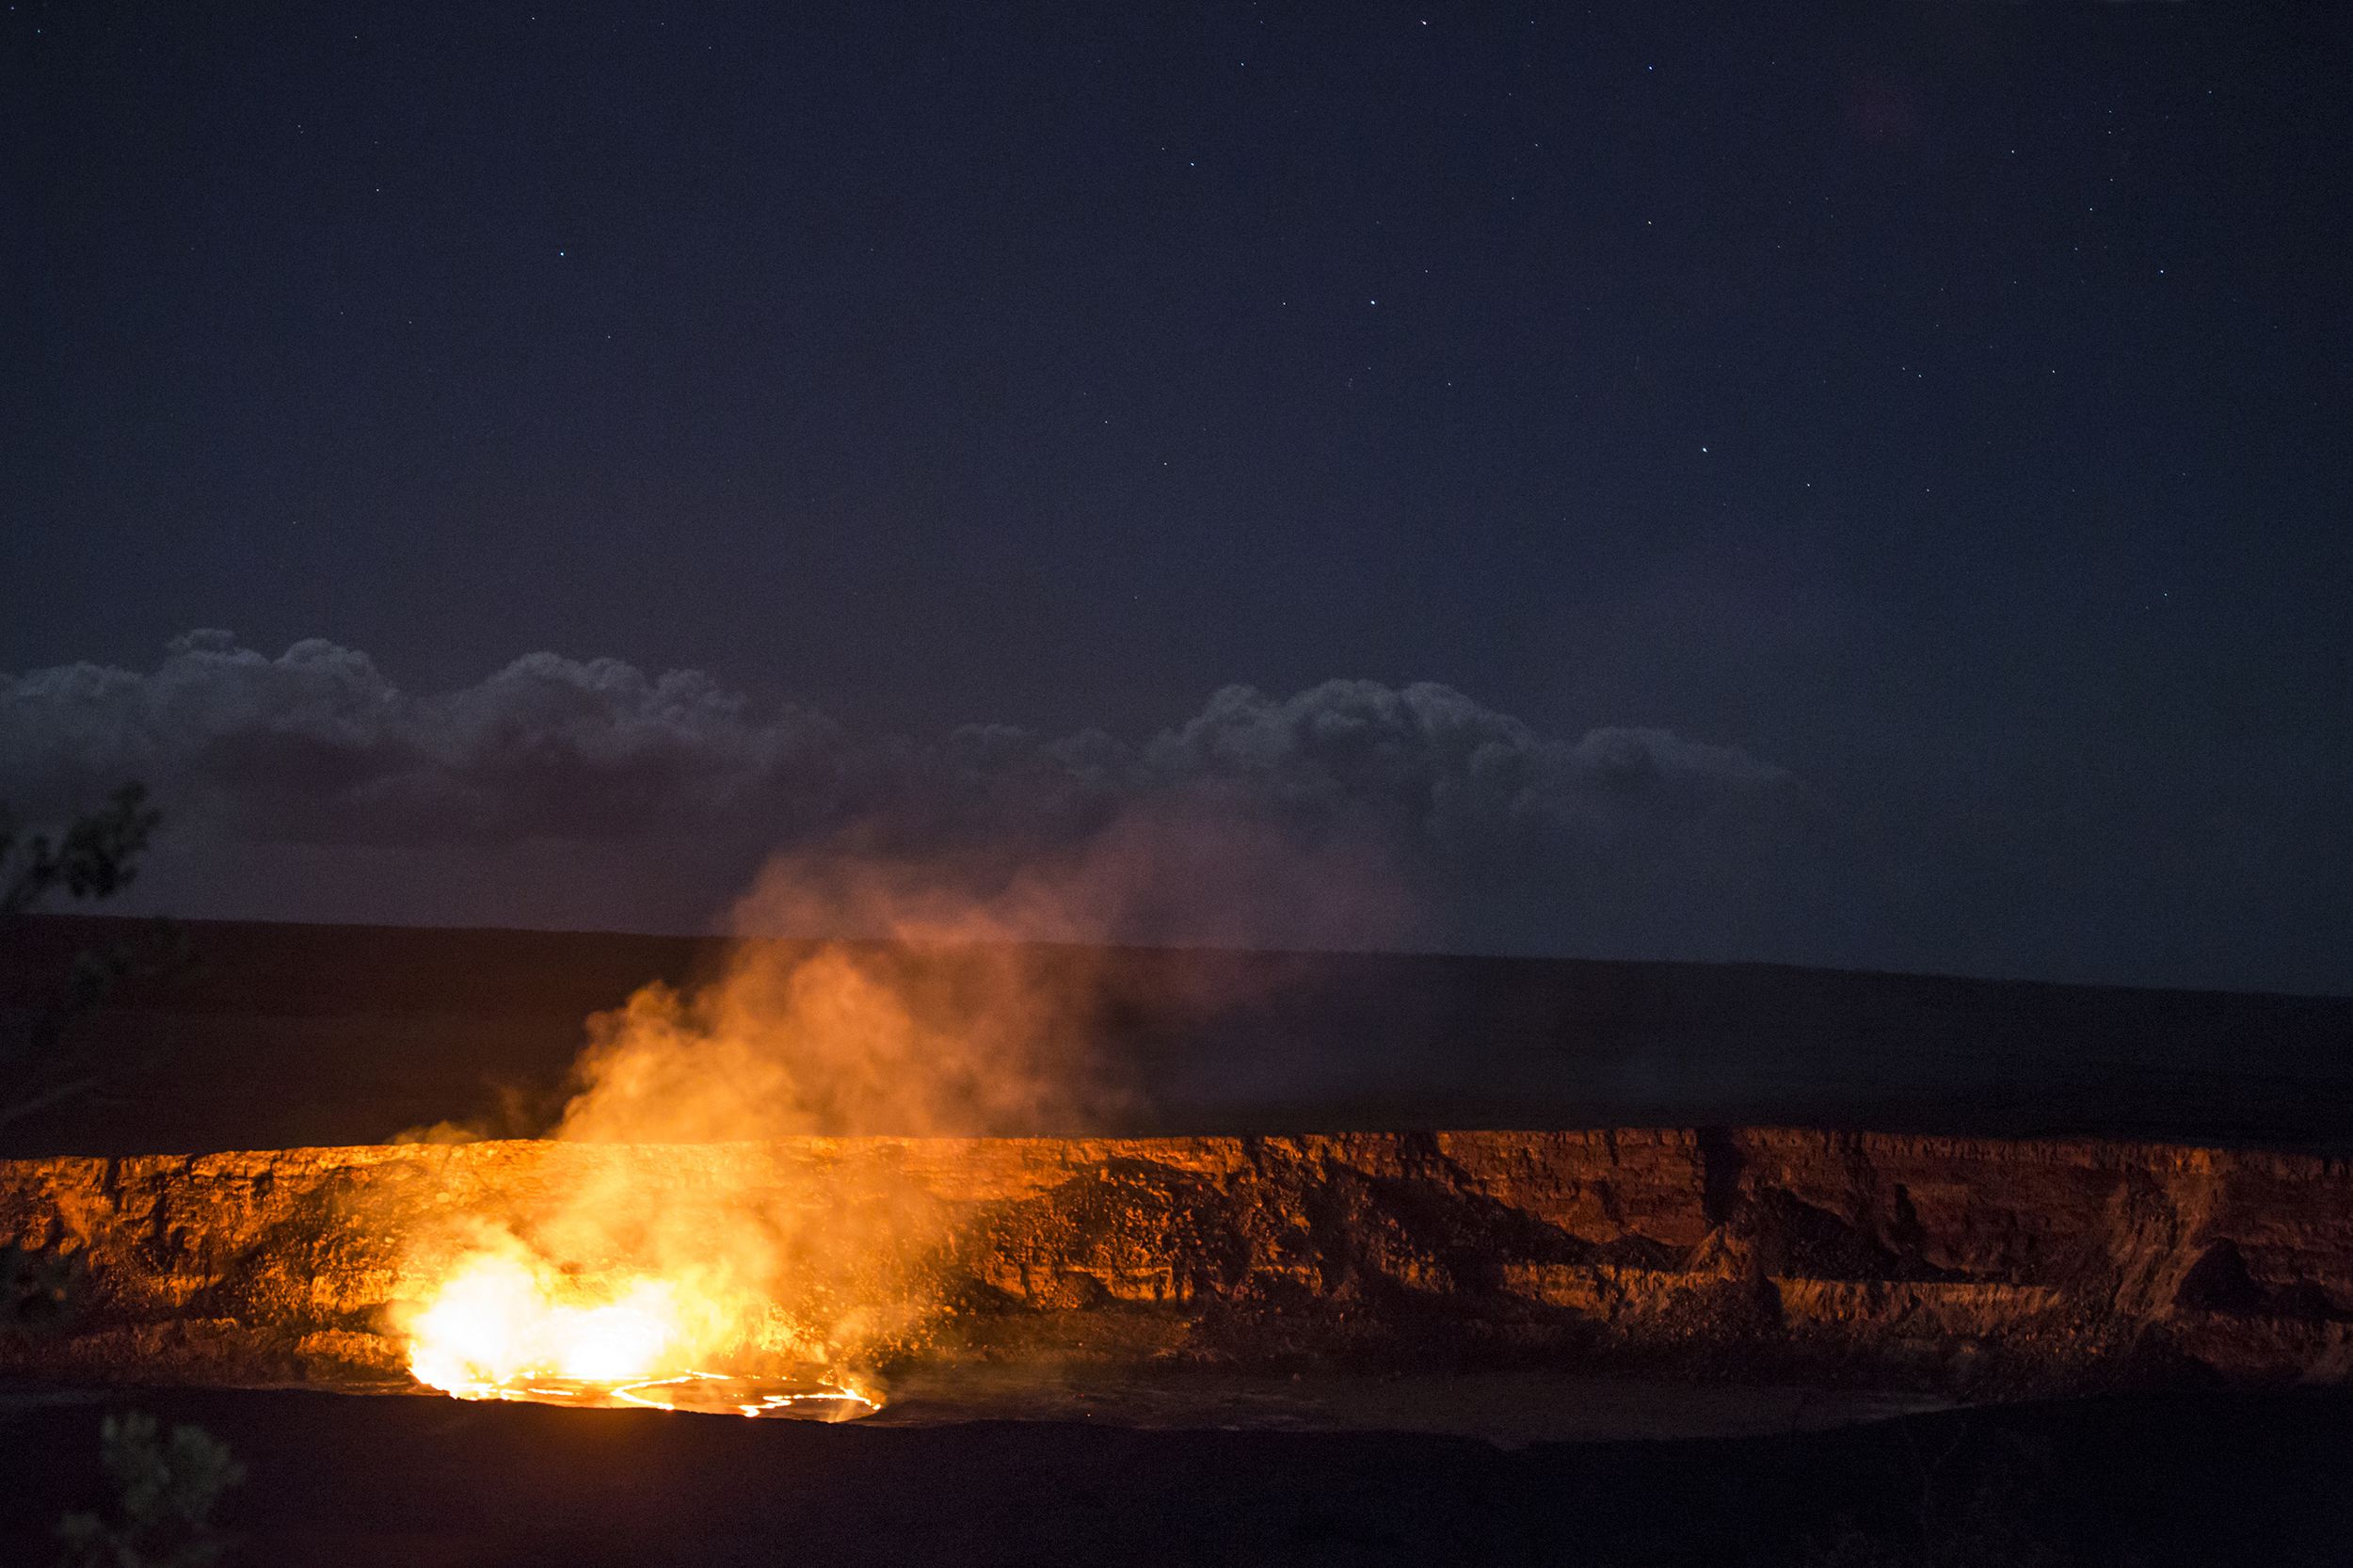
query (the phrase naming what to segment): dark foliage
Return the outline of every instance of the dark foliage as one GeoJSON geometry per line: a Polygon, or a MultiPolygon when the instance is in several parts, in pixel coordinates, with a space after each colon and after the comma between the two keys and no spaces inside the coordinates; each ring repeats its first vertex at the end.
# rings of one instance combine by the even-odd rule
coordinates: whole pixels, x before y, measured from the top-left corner
{"type": "MultiPolygon", "coordinates": [[[[187,965],[184,939],[168,922],[153,921],[135,929],[132,936],[78,949],[42,996],[0,1018],[0,1069],[8,1086],[0,1102],[0,1129],[91,1092],[120,1064],[102,1062],[90,1051],[72,1048],[72,1026],[102,1006],[130,979],[178,972],[187,965]]],[[[72,820],[57,836],[23,830],[4,806],[0,808],[0,941],[15,946],[24,933],[24,917],[58,892],[76,900],[104,901],[130,885],[137,876],[137,862],[161,819],[141,785],[129,782],[117,791],[104,807],[72,820]]]]}

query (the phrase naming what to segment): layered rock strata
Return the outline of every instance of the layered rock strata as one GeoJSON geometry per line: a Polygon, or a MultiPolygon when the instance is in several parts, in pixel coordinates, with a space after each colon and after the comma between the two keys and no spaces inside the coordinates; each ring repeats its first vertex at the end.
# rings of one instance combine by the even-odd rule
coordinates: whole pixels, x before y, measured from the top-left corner
{"type": "MultiPolygon", "coordinates": [[[[2353,1164],[2313,1157],[2085,1141],[2016,1142],[1729,1129],[1096,1140],[820,1139],[686,1146],[499,1143],[0,1162],[0,1241],[14,1245],[21,1284],[44,1268],[71,1280],[72,1316],[44,1332],[0,1334],[0,1372],[234,1384],[398,1376],[397,1306],[432,1288],[436,1238],[486,1220],[525,1235],[579,1192],[687,1226],[758,1227],[777,1268],[776,1312],[875,1365],[1047,1355],[1247,1365],[1543,1365],[1817,1379],[1985,1395],[2201,1378],[2345,1381],[2353,1368],[2353,1164]]],[[[578,1267],[628,1269],[626,1241],[578,1267]]]]}

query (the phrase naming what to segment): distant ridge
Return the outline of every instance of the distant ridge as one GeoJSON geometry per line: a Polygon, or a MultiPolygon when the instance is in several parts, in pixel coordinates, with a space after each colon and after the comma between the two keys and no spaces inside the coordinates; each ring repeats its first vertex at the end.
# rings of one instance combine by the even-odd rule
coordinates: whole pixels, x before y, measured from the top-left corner
{"type": "MultiPolygon", "coordinates": [[[[1090,964],[1104,986],[1104,1052],[1137,1091],[1138,1110],[1123,1125],[1052,1131],[1146,1133],[1458,1127],[1550,1128],[1762,1124],[1997,1135],[2070,1133],[2326,1148],[2353,1148],[2353,999],[2087,986],[1739,965],[1422,955],[1047,948],[1090,964]]],[[[136,984],[81,1028],[86,1045],[153,1065],[34,1126],[0,1128],[0,1154],[136,1153],[360,1144],[433,1122],[527,1117],[556,1103],[587,1014],[616,1005],[648,981],[688,984],[724,959],[724,940],[616,934],[184,921],[199,968],[167,984],[136,984]]],[[[0,1010],[37,1006],[77,950],[133,934],[143,922],[49,915],[25,920],[0,944],[0,1010]]],[[[952,963],[952,954],[914,954],[906,963],[952,963]]]]}

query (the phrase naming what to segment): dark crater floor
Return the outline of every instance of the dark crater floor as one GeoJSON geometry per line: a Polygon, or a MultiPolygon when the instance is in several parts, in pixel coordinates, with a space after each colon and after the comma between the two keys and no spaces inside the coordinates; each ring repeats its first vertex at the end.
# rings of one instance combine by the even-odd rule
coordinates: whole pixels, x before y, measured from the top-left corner
{"type": "Polygon", "coordinates": [[[1066,1420],[838,1425],[293,1392],[156,1390],[40,1400],[18,1395],[0,1407],[0,1538],[11,1560],[52,1561],[47,1533],[59,1513],[101,1500],[95,1433],[102,1410],[131,1407],[201,1425],[229,1443],[251,1474],[222,1511],[240,1562],[295,1565],[871,1563],[1543,1563],[2056,1562],[2174,1564],[2344,1564],[2353,1534],[2353,1397],[2320,1391],[2135,1396],[1926,1414],[1828,1431],[1707,1439],[1526,1444],[1408,1432],[1158,1430],[1066,1420]],[[1911,1556],[1823,1556],[1842,1532],[1911,1556]]]}

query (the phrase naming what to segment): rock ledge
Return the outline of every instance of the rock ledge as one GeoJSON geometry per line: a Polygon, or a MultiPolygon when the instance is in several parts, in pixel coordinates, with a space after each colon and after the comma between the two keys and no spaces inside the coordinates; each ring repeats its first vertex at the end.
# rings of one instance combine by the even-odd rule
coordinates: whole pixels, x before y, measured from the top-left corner
{"type": "Polygon", "coordinates": [[[2345,1382],[2353,1372],[2353,1167],[2337,1159],[2083,1140],[2014,1142],[1744,1128],[1072,1140],[817,1139],[688,1146],[499,1143],[0,1162],[0,1240],[76,1273],[79,1312],[49,1333],[0,1336],[0,1372],[217,1384],[396,1377],[402,1359],[387,1309],[424,1291],[416,1239],[463,1214],[528,1223],[556,1196],[612,1183],[670,1211],[752,1212],[808,1264],[808,1288],[776,1307],[798,1321],[861,1308],[858,1356],[882,1364],[1032,1357],[1149,1357],[1232,1366],[1543,1365],[1809,1379],[1985,1396],[2202,1379],[2345,1382]]]}

